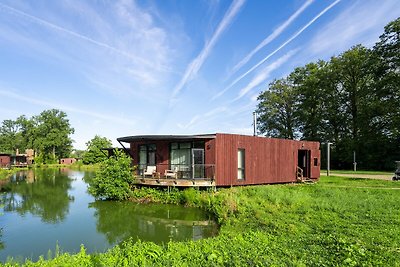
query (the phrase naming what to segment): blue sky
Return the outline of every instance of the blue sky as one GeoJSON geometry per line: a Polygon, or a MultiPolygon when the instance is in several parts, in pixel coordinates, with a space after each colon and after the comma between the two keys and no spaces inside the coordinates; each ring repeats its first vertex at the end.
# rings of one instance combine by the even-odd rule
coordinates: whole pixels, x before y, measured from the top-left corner
{"type": "Polygon", "coordinates": [[[13,119],[23,114],[29,117],[47,109],[56,108],[65,111],[76,133],[72,136],[75,148],[85,149],[85,143],[97,134],[109,138],[116,144],[116,137],[144,134],[188,134],[221,132],[247,134],[252,134],[252,113],[256,107],[258,94],[267,88],[268,83],[291,72],[294,68],[319,59],[328,59],[360,43],[370,48],[378,39],[385,25],[400,16],[400,0],[289,0],[285,1],[239,0],[235,1],[201,0],[162,1],[62,0],[58,1],[44,0],[27,1],[9,0],[0,0],[0,120],[13,119]]]}

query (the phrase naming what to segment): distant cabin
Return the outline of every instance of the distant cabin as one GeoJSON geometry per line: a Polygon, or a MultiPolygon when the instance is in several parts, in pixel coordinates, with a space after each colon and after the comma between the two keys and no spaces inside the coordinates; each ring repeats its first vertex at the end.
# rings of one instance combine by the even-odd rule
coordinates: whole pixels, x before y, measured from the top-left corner
{"type": "Polygon", "coordinates": [[[0,168],[10,168],[11,164],[11,154],[4,153],[0,153],[0,168]]]}
{"type": "Polygon", "coordinates": [[[78,160],[75,158],[61,158],[59,161],[60,164],[69,165],[74,163],[78,160]]]}
{"type": "Polygon", "coordinates": [[[285,183],[308,180],[318,180],[320,176],[320,142],[303,141],[230,134],[217,133],[215,134],[189,135],[145,135],[121,137],[116,140],[122,145],[129,144],[129,153],[132,158],[133,164],[137,166],[136,174],[139,184],[148,185],[161,185],[184,186],[188,185],[197,186],[232,186],[266,184],[285,183]]]}

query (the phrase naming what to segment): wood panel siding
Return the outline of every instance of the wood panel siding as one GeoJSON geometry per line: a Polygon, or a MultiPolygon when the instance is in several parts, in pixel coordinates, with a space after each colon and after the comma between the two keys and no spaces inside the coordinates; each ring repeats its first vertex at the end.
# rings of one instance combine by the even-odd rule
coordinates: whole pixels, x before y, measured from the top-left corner
{"type": "Polygon", "coordinates": [[[11,163],[11,156],[8,154],[0,154],[0,168],[9,167],[10,167],[11,163]]]}
{"type": "Polygon", "coordinates": [[[310,159],[309,178],[319,179],[319,170],[320,154],[318,142],[300,141],[249,136],[229,134],[217,134],[215,140],[216,186],[223,186],[278,183],[296,182],[296,168],[298,164],[298,150],[305,150],[310,151],[310,159]],[[245,179],[238,179],[238,169],[237,154],[238,149],[244,149],[245,153],[245,179]],[[318,164],[314,166],[313,158],[317,158],[318,164]]]}

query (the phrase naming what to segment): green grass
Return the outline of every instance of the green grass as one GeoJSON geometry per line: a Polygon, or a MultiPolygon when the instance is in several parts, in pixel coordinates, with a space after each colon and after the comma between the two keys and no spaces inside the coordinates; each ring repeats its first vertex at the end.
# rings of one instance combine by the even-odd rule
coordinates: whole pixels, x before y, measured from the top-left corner
{"type": "MultiPolygon", "coordinates": [[[[42,259],[35,263],[27,261],[24,266],[400,266],[400,189],[400,182],[332,177],[322,177],[318,184],[304,185],[280,185],[237,187],[210,192],[191,190],[167,192],[148,188],[134,191],[134,201],[145,202],[149,201],[180,204],[200,207],[214,214],[220,225],[220,234],[216,237],[192,242],[172,242],[162,245],[146,242],[135,243],[128,241],[101,254],[88,255],[82,246],[80,253],[74,255],[57,253],[54,259],[42,259]]],[[[5,266],[14,265],[10,263],[5,266]]]]}

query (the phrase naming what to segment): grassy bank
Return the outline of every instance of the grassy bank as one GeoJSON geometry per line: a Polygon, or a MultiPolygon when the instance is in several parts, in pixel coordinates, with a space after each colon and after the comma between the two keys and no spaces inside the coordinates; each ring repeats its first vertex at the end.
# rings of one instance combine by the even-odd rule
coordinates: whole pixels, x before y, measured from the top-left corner
{"type": "Polygon", "coordinates": [[[58,253],[53,259],[48,260],[42,259],[35,263],[27,261],[25,266],[191,266],[368,266],[400,266],[400,183],[390,181],[351,179],[331,176],[322,178],[319,183],[310,185],[284,185],[237,187],[210,192],[190,190],[168,192],[151,189],[134,190],[134,202],[156,202],[173,203],[200,207],[214,214],[220,224],[220,234],[216,237],[192,242],[173,242],[163,245],[146,242],[133,243],[128,241],[101,254],[88,255],[82,246],[81,252],[74,255],[58,253]]]}

